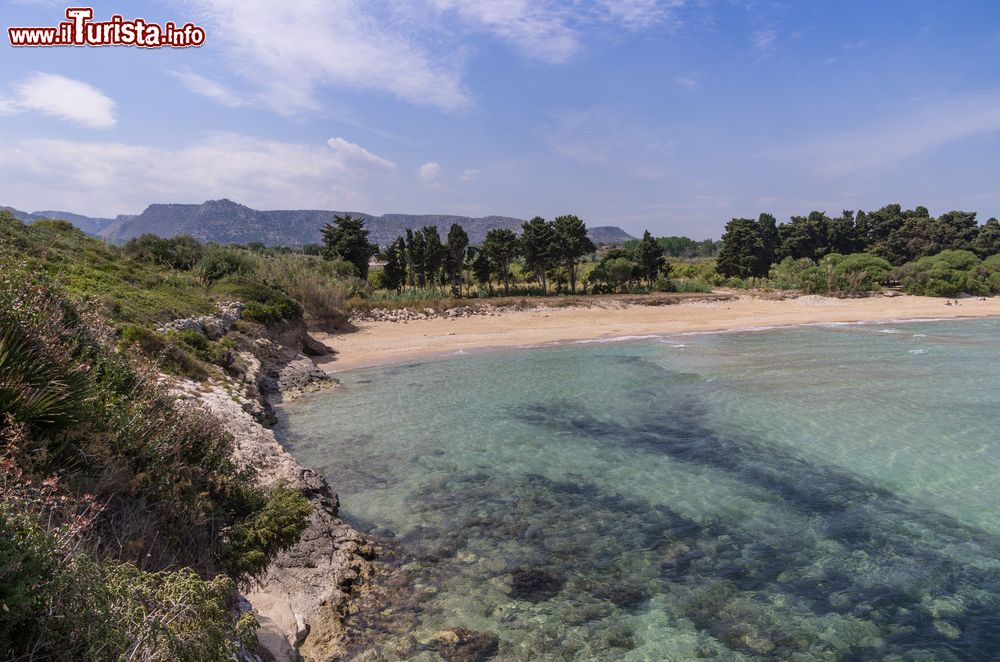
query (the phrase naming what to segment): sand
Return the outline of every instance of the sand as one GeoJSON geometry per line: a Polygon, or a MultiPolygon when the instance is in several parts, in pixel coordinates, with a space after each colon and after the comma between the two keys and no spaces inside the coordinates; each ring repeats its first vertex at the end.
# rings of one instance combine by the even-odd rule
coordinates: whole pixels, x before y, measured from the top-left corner
{"type": "Polygon", "coordinates": [[[666,306],[602,306],[523,310],[488,316],[428,319],[406,322],[379,322],[361,323],[357,332],[338,334],[316,333],[315,337],[338,352],[333,358],[322,358],[317,362],[321,368],[333,372],[479,350],[536,346],[554,343],[614,337],[664,335],[698,332],[749,330],[772,327],[839,322],[867,322],[1000,316],[1000,297],[960,299],[958,306],[947,306],[944,299],[903,295],[894,297],[880,296],[857,299],[838,299],[814,296],[775,300],[741,296],[734,300],[689,302],[666,306]]]}

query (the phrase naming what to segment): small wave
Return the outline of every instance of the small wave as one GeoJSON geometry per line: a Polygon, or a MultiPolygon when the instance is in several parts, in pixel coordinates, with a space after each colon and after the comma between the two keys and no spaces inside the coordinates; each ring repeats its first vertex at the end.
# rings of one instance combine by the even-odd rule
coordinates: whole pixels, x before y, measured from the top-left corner
{"type": "Polygon", "coordinates": [[[926,353],[926,349],[912,349],[908,351],[911,354],[922,354],[926,353]]]}
{"type": "Polygon", "coordinates": [[[878,333],[889,334],[898,334],[902,333],[902,331],[894,329],[882,329],[878,331],[878,333]]]}
{"type": "Polygon", "coordinates": [[[606,338],[601,338],[575,341],[575,344],[600,344],[622,342],[637,340],[660,339],[662,336],[654,335],[628,335],[624,336],[618,336],[606,338]]]}
{"type": "Polygon", "coordinates": [[[918,333],[917,334],[913,334],[913,337],[916,338],[926,338],[928,334],[918,333]]]}

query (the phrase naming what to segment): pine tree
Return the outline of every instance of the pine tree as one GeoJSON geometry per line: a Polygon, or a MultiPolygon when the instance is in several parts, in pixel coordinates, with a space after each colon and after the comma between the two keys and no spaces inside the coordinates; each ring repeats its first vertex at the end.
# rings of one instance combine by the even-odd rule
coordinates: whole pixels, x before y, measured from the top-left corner
{"type": "Polygon", "coordinates": [[[644,277],[648,287],[652,287],[653,283],[667,264],[664,256],[665,250],[653,237],[647,229],[642,238],[639,248],[639,255],[644,277]]]}
{"type": "Polygon", "coordinates": [[[558,261],[565,269],[569,279],[571,290],[575,294],[577,276],[577,267],[580,259],[584,256],[595,251],[596,247],[588,236],[585,222],[573,215],[564,215],[556,218],[553,223],[555,256],[558,261]]]}
{"type": "Polygon", "coordinates": [[[555,233],[553,224],[540,217],[536,217],[522,225],[522,233],[520,241],[521,252],[525,260],[525,268],[538,280],[542,287],[543,294],[547,294],[547,274],[556,263],[557,255],[555,251],[555,233]]]}
{"type": "Polygon", "coordinates": [[[505,295],[509,294],[509,285],[511,265],[519,252],[519,243],[516,235],[512,230],[499,228],[488,230],[482,248],[482,252],[498,281],[503,281],[505,295]]]}
{"type": "Polygon", "coordinates": [[[402,289],[406,282],[407,274],[405,253],[406,253],[404,238],[400,237],[385,250],[385,265],[383,269],[382,278],[383,286],[387,289],[398,291],[402,289]]]}
{"type": "Polygon", "coordinates": [[[462,270],[464,262],[466,249],[469,243],[469,238],[462,226],[456,223],[451,225],[447,238],[446,255],[446,271],[452,287],[452,295],[461,297],[462,270]]]}
{"type": "Polygon", "coordinates": [[[368,240],[368,231],[364,226],[364,219],[354,218],[350,214],[343,216],[334,215],[334,224],[327,224],[322,227],[322,234],[324,243],[323,256],[327,259],[341,259],[354,265],[361,279],[367,279],[369,267],[369,261],[373,252],[372,247],[368,240]]]}

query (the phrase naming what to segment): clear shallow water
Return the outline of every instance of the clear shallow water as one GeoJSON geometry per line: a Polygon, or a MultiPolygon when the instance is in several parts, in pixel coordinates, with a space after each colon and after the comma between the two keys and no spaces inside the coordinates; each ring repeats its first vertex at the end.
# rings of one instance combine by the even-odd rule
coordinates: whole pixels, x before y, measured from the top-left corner
{"type": "MultiPolygon", "coordinates": [[[[686,659],[901,660],[1000,660],[1000,320],[816,327],[747,333],[681,336],[489,353],[346,373],[343,388],[300,400],[284,407],[278,433],[301,461],[324,472],[340,495],[344,517],[406,549],[410,626],[420,642],[442,628],[461,626],[500,635],[500,659],[682,660],[686,659]]],[[[417,659],[440,659],[424,650],[417,659]]]]}

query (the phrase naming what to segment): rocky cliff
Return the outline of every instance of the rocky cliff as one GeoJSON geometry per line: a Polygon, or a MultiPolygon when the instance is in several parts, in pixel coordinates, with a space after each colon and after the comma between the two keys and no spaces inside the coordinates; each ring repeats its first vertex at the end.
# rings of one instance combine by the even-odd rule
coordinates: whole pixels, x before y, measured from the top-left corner
{"type": "MultiPolygon", "coordinates": [[[[519,231],[523,220],[504,216],[473,217],[446,215],[389,214],[378,216],[355,211],[298,210],[259,211],[226,199],[196,204],[151,204],[142,214],[108,228],[102,235],[113,242],[123,242],[146,233],[167,237],[188,234],[202,240],[223,243],[243,243],[258,242],[267,245],[299,246],[322,241],[320,230],[324,224],[332,222],[335,214],[347,214],[364,219],[370,233],[369,240],[384,246],[409,230],[433,224],[444,237],[453,222],[462,225],[473,243],[480,243],[490,229],[503,228],[519,231]]],[[[618,227],[591,227],[591,236],[597,243],[622,241],[633,238],[618,227]]]]}

